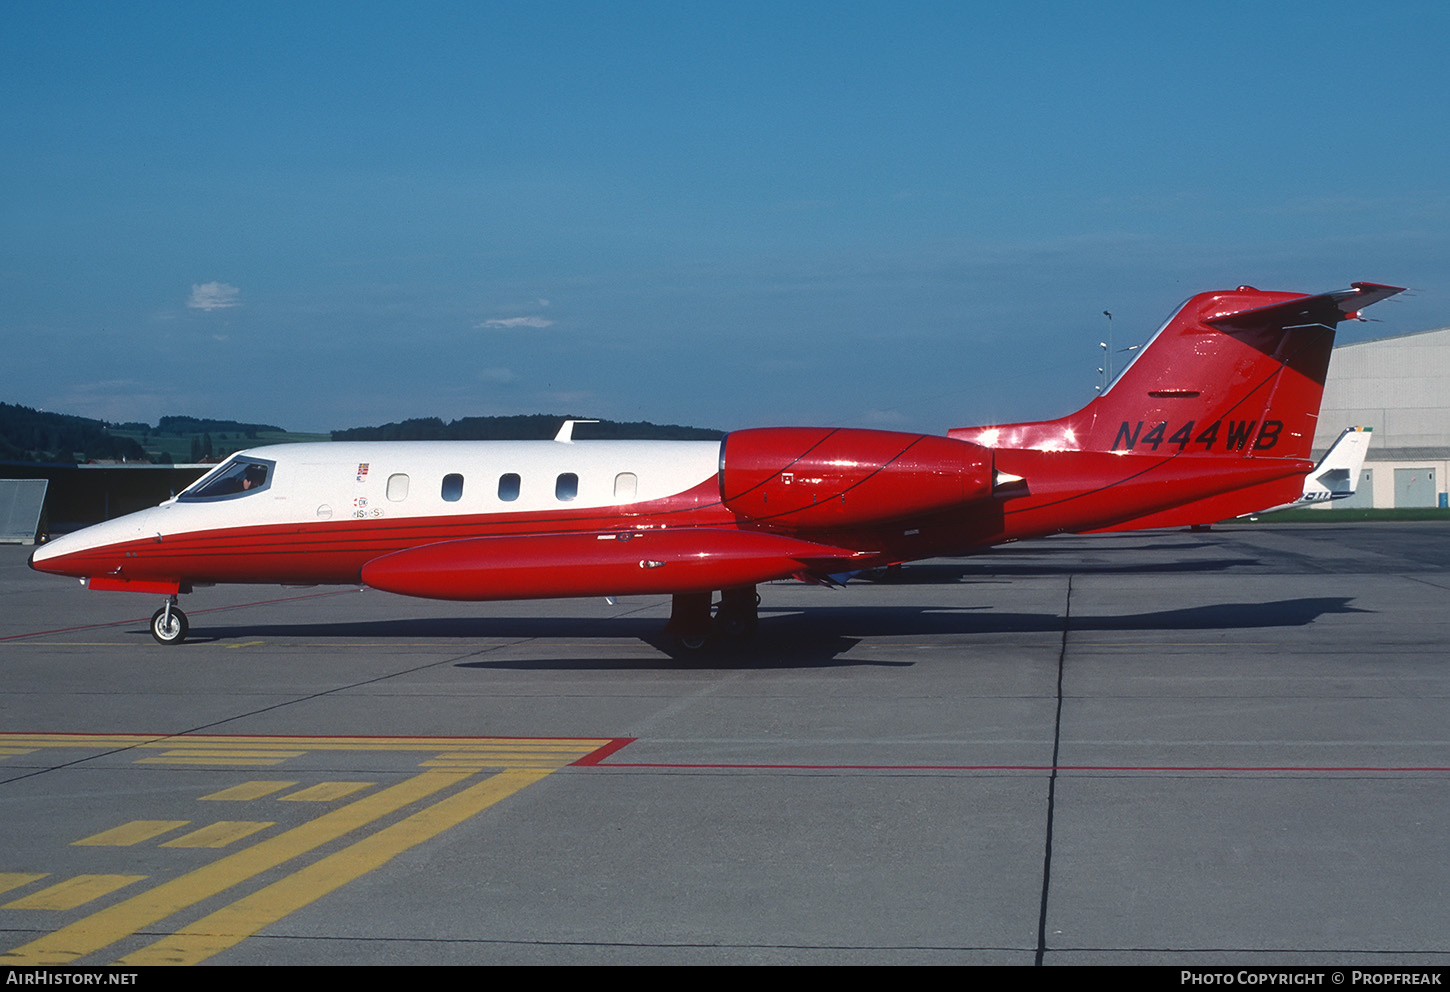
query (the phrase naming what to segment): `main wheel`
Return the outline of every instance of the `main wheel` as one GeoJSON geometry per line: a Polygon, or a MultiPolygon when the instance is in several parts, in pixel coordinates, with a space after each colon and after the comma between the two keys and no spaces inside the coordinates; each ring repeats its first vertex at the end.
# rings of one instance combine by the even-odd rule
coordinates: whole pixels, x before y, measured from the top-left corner
{"type": "Polygon", "coordinates": [[[727,589],[722,591],[722,597],[714,619],[714,632],[723,640],[729,642],[747,641],[755,635],[758,621],[758,609],[761,598],[754,586],[727,589]]]}
{"type": "Polygon", "coordinates": [[[740,609],[727,609],[722,607],[714,621],[716,631],[723,640],[735,642],[748,640],[755,635],[758,621],[754,610],[740,609]]]}
{"type": "Polygon", "coordinates": [[[153,637],[159,644],[168,645],[181,643],[187,635],[189,626],[186,616],[180,609],[173,607],[169,611],[164,607],[159,609],[152,615],[150,629],[153,637]]]}

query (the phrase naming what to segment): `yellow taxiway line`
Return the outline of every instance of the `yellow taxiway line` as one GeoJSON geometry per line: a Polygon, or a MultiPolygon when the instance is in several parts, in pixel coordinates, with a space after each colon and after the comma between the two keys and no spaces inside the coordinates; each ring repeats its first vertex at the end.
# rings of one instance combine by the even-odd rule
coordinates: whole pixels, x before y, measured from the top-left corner
{"type": "Polygon", "coordinates": [[[195,964],[241,942],[272,923],[377,868],[399,854],[464,821],[510,795],[548,775],[552,770],[508,769],[463,790],[298,871],[116,962],[122,965],[195,964]]]}
{"type": "Polygon", "coordinates": [[[61,965],[95,952],[202,901],[406,806],[465,780],[471,773],[430,770],[173,879],[1,955],[0,962],[25,965],[61,965]]]}

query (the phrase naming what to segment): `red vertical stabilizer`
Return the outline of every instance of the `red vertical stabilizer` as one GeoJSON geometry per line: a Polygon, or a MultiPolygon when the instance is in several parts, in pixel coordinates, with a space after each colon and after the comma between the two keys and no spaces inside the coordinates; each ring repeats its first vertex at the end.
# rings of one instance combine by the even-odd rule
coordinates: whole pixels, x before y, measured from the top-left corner
{"type": "Polygon", "coordinates": [[[1402,291],[1396,287],[1356,282],[1350,289],[1310,296],[1240,287],[1236,290],[1198,294],[1176,312],[1102,395],[1077,412],[1054,421],[954,429],[949,436],[1001,449],[1108,451],[1163,455],[1193,454],[1232,457],[1304,458],[1309,457],[1337,323],[1357,316],[1360,309],[1402,291]]]}

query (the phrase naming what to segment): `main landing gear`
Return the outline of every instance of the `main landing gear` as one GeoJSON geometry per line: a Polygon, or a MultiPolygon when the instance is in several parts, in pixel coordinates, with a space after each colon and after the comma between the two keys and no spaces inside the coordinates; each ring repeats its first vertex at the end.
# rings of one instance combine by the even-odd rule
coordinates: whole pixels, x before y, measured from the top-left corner
{"type": "Polygon", "coordinates": [[[672,613],[666,628],[680,650],[690,653],[702,651],[711,643],[740,643],[753,637],[757,629],[760,598],[754,585],[723,590],[712,620],[712,593],[675,594],[672,598],[672,613]]]}
{"type": "Polygon", "coordinates": [[[188,633],[189,625],[186,615],[177,605],[177,596],[171,595],[164,606],[156,611],[151,618],[150,629],[153,637],[159,644],[168,645],[181,643],[188,633]]]}

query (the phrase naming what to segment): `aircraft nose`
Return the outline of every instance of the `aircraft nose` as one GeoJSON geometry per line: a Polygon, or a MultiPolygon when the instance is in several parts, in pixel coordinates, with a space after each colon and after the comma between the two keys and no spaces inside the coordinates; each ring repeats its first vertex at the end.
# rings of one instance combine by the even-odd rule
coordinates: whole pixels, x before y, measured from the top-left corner
{"type": "Polygon", "coordinates": [[[42,563],[55,558],[59,552],[57,545],[63,545],[66,537],[56,537],[44,543],[37,544],[28,557],[28,564],[31,569],[39,571],[47,571],[42,563]]]}
{"type": "Polygon", "coordinates": [[[138,534],[136,514],[92,526],[72,533],[54,537],[43,545],[37,546],[27,560],[33,570],[52,574],[86,577],[113,571],[121,562],[113,546],[134,539],[138,534]]]}
{"type": "Polygon", "coordinates": [[[37,545],[28,557],[28,565],[33,570],[55,574],[66,574],[56,567],[57,560],[66,554],[68,545],[76,544],[70,535],[55,537],[43,544],[37,545]]]}

